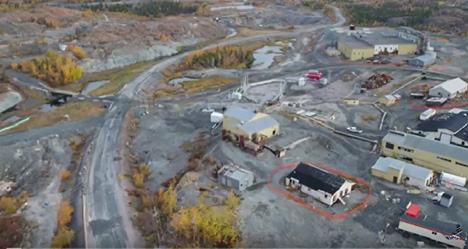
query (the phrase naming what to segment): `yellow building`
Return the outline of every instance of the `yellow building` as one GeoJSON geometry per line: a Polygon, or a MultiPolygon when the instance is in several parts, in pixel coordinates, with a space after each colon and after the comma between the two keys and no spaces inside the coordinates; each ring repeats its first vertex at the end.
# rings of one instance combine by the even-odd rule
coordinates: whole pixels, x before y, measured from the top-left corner
{"type": "Polygon", "coordinates": [[[396,100],[396,98],[392,95],[386,95],[380,98],[379,99],[379,103],[383,104],[387,106],[391,106],[391,105],[395,104],[396,100]]]}
{"type": "Polygon", "coordinates": [[[408,161],[415,165],[419,165],[437,172],[445,172],[463,177],[468,177],[468,146],[456,145],[451,143],[451,135],[441,136],[440,140],[436,140],[419,135],[404,133],[396,131],[390,131],[382,140],[382,155],[408,161]]]}
{"type": "Polygon", "coordinates": [[[371,58],[375,55],[384,54],[395,54],[402,55],[415,54],[417,51],[417,44],[413,42],[394,36],[386,36],[382,34],[376,34],[372,33],[370,34],[356,33],[351,35],[343,35],[338,42],[338,49],[344,56],[352,61],[371,58]]]}
{"type": "Polygon", "coordinates": [[[414,186],[419,188],[424,189],[431,184],[434,178],[434,174],[432,170],[421,167],[402,161],[387,157],[380,157],[371,169],[371,173],[372,175],[386,180],[398,184],[404,184],[414,186]]]}
{"type": "Polygon", "coordinates": [[[223,116],[223,137],[229,136],[233,141],[238,141],[242,138],[244,140],[250,140],[258,143],[259,142],[279,134],[279,123],[267,114],[253,111],[242,107],[234,107],[227,109],[223,116]]]}
{"type": "Polygon", "coordinates": [[[401,55],[414,55],[417,51],[417,44],[415,43],[408,43],[406,44],[399,44],[398,47],[398,54],[401,55]]]}
{"type": "Polygon", "coordinates": [[[338,42],[338,49],[344,56],[352,61],[370,58],[374,56],[374,51],[373,47],[367,44],[361,42],[353,37],[349,36],[343,36],[338,42]]]}
{"type": "Polygon", "coordinates": [[[358,99],[344,99],[342,100],[344,104],[349,105],[358,105],[360,104],[360,100],[358,99]]]}

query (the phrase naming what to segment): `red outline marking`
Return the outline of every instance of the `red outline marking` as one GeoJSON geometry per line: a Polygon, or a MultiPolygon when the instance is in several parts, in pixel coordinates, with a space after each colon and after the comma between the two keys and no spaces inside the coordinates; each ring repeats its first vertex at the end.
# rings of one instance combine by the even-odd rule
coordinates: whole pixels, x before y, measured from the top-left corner
{"type": "MultiPolygon", "coordinates": [[[[409,105],[414,109],[430,109],[428,108],[435,109],[450,109],[460,107],[468,106],[468,101],[463,102],[459,103],[449,104],[451,105],[435,106],[418,105],[414,105],[410,97],[408,95],[407,100],[409,105]]],[[[429,83],[425,84],[418,84],[413,87],[421,87],[426,85],[431,86],[438,85],[434,83],[429,83]]]]}
{"type": "Polygon", "coordinates": [[[341,214],[331,214],[314,207],[306,203],[302,200],[292,195],[281,190],[277,189],[270,184],[273,176],[278,172],[287,169],[295,167],[299,164],[297,163],[289,165],[283,166],[277,168],[269,175],[267,183],[267,187],[274,192],[295,202],[300,205],[313,211],[329,219],[341,219],[345,218],[354,213],[366,207],[370,200],[371,196],[371,187],[369,183],[360,178],[355,177],[337,170],[318,163],[312,162],[303,162],[326,170],[333,173],[344,177],[350,179],[367,187],[369,191],[367,196],[364,202],[357,206],[353,209],[345,213],[341,214]]]}

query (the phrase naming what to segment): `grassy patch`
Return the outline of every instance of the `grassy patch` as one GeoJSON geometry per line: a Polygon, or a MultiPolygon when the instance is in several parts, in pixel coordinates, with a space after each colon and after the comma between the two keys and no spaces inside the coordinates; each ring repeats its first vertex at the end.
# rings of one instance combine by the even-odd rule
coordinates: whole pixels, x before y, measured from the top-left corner
{"type": "Polygon", "coordinates": [[[91,81],[105,80],[109,80],[109,82],[92,91],[88,95],[94,97],[107,95],[111,95],[115,94],[121,90],[125,85],[129,83],[133,80],[140,74],[151,67],[151,66],[155,64],[155,61],[145,61],[147,62],[142,62],[130,65],[112,74],[108,75],[107,73],[100,76],[92,77],[95,78],[91,81]]]}
{"type": "Polygon", "coordinates": [[[63,117],[68,114],[70,118],[69,120],[73,122],[81,120],[92,117],[103,115],[107,111],[103,104],[99,103],[89,102],[80,102],[78,103],[68,103],[58,107],[55,109],[48,112],[38,113],[30,118],[30,120],[20,125],[1,134],[2,135],[43,127],[51,126],[57,123],[62,121],[63,117]]]}

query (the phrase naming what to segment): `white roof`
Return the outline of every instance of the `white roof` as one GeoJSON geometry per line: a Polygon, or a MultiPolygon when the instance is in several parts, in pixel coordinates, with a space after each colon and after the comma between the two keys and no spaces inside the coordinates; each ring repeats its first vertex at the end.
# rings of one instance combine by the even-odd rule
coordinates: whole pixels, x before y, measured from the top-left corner
{"type": "Polygon", "coordinates": [[[385,98],[389,100],[395,100],[396,98],[392,95],[386,95],[385,98]]]}
{"type": "Polygon", "coordinates": [[[393,168],[398,170],[403,169],[403,175],[414,178],[422,180],[425,180],[431,175],[432,171],[425,168],[421,167],[408,163],[396,159],[385,157],[380,157],[372,168],[383,172],[387,172],[389,168],[393,168]]]}
{"type": "Polygon", "coordinates": [[[464,90],[468,87],[468,83],[459,78],[455,78],[455,79],[448,80],[438,85],[431,89],[431,90],[439,88],[442,88],[448,92],[452,93],[456,93],[459,91],[464,90]]]}

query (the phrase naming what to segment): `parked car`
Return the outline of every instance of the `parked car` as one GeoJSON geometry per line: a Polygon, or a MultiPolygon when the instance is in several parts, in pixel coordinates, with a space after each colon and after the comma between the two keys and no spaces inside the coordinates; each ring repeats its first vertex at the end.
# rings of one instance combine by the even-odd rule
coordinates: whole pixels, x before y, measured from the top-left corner
{"type": "Polygon", "coordinates": [[[348,127],[347,129],[349,132],[361,134],[363,131],[358,129],[355,127],[348,127]]]}

